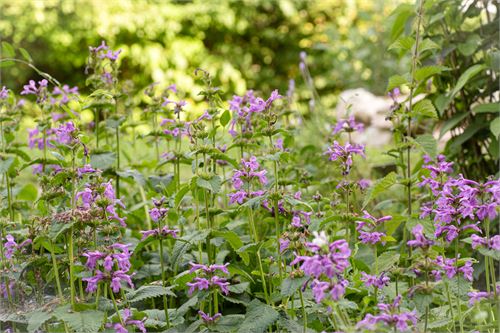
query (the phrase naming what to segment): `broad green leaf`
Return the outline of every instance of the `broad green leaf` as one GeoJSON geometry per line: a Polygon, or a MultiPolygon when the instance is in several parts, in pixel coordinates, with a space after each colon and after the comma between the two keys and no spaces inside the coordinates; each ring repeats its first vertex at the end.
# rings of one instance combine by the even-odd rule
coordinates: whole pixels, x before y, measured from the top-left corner
{"type": "Polygon", "coordinates": [[[211,179],[206,179],[199,177],[197,180],[197,184],[198,186],[206,189],[215,194],[219,192],[221,188],[221,180],[219,176],[215,175],[210,178],[211,179]]]}
{"type": "Polygon", "coordinates": [[[409,83],[409,81],[405,76],[399,75],[394,75],[389,78],[388,85],[386,91],[391,91],[395,88],[398,88],[409,83]]]}
{"type": "Polygon", "coordinates": [[[160,285],[146,285],[130,292],[126,296],[127,301],[133,303],[142,301],[146,299],[162,296],[169,296],[176,297],[176,295],[171,291],[172,287],[164,287],[160,285]]]}
{"type": "Polygon", "coordinates": [[[263,303],[256,299],[255,299],[248,305],[244,320],[237,333],[262,333],[266,331],[268,327],[278,320],[279,316],[278,312],[270,306],[263,303]]]}
{"type": "Polygon", "coordinates": [[[282,281],[280,291],[281,289],[281,296],[285,297],[289,297],[293,295],[298,289],[302,287],[304,283],[308,280],[308,277],[304,276],[305,277],[295,278],[288,277],[282,281]]]}
{"type": "Polygon", "coordinates": [[[432,134],[424,134],[416,137],[415,141],[417,142],[424,152],[433,158],[437,157],[437,141],[433,136],[432,134]]]}
{"type": "Polygon", "coordinates": [[[40,327],[42,325],[46,322],[52,318],[52,314],[50,314],[46,312],[41,311],[37,311],[30,314],[29,313],[28,320],[28,326],[27,328],[28,332],[33,332],[37,331],[40,327]]]}
{"type": "Polygon", "coordinates": [[[420,42],[418,49],[419,49],[419,53],[422,53],[428,50],[436,49],[440,49],[440,46],[430,39],[426,38],[420,42]]]}
{"type": "Polygon", "coordinates": [[[122,171],[118,171],[117,173],[120,177],[125,178],[133,178],[135,182],[141,186],[145,186],[146,182],[146,181],[143,175],[138,171],[133,169],[129,169],[129,170],[122,171]]]}
{"type": "Polygon", "coordinates": [[[231,293],[241,294],[247,290],[250,284],[249,282],[242,282],[242,283],[230,285],[228,288],[231,293]]]}
{"type": "Polygon", "coordinates": [[[99,153],[91,154],[90,159],[90,163],[93,168],[104,170],[112,168],[116,163],[116,154],[113,152],[101,152],[103,153],[99,153]]]}
{"type": "Polygon", "coordinates": [[[434,106],[430,100],[426,99],[420,101],[413,106],[412,114],[413,116],[422,117],[427,117],[431,118],[436,119],[438,118],[436,110],[434,106]]]}
{"type": "Polygon", "coordinates": [[[225,315],[220,318],[212,328],[214,331],[224,333],[234,332],[244,320],[245,316],[243,315],[237,314],[233,314],[231,315],[225,315]]]}
{"type": "Polygon", "coordinates": [[[386,190],[392,186],[397,183],[397,174],[394,172],[389,172],[391,173],[387,174],[384,178],[380,179],[369,189],[367,194],[363,203],[363,207],[367,207],[366,206],[373,198],[386,190]]]}
{"type": "Polygon", "coordinates": [[[463,133],[456,137],[451,141],[450,147],[453,149],[457,149],[464,143],[474,136],[477,132],[489,124],[485,123],[477,122],[474,122],[467,127],[463,133]]]}
{"type": "Polygon", "coordinates": [[[188,184],[184,184],[184,186],[183,184],[177,193],[176,192],[175,199],[175,207],[179,207],[180,204],[185,195],[189,192],[190,188],[190,185],[188,184]]]}
{"type": "Polygon", "coordinates": [[[29,183],[24,186],[23,187],[17,195],[17,199],[19,200],[34,201],[37,199],[38,195],[38,190],[37,186],[31,183],[29,183]]]}
{"type": "Polygon", "coordinates": [[[391,41],[396,40],[403,32],[407,23],[409,22],[409,18],[415,14],[415,9],[413,5],[409,4],[400,4],[394,11],[391,15],[395,17],[394,22],[391,28],[391,41]]]}
{"type": "Polygon", "coordinates": [[[415,71],[415,79],[418,81],[422,81],[436,74],[439,74],[445,71],[449,70],[449,68],[445,66],[442,66],[433,65],[429,66],[426,66],[419,68],[415,71]]]}
{"type": "Polygon", "coordinates": [[[28,52],[28,51],[23,48],[19,48],[19,50],[24,59],[30,63],[34,62],[33,61],[29,53],[28,52]]]}
{"type": "Polygon", "coordinates": [[[104,318],[104,313],[100,311],[91,310],[87,310],[80,312],[72,312],[69,305],[65,305],[56,309],[54,312],[55,317],[63,321],[72,329],[76,332],[83,333],[97,333],[102,325],[104,318]]]}
{"type": "Polygon", "coordinates": [[[212,234],[216,237],[221,237],[225,239],[231,246],[235,252],[239,255],[245,264],[245,265],[249,265],[250,260],[249,255],[247,252],[240,252],[238,251],[244,244],[242,240],[240,238],[235,232],[231,231],[212,231],[212,234]]]}
{"type": "Polygon", "coordinates": [[[415,42],[414,38],[410,36],[404,36],[399,38],[393,43],[388,47],[388,50],[396,50],[409,51],[413,46],[415,42]]]}
{"type": "MultiPolygon", "coordinates": [[[[399,260],[400,254],[394,251],[389,251],[382,253],[378,258],[378,271],[381,272],[387,271],[396,264],[399,260]]],[[[374,273],[375,269],[374,265],[373,264],[372,269],[374,273]]]]}

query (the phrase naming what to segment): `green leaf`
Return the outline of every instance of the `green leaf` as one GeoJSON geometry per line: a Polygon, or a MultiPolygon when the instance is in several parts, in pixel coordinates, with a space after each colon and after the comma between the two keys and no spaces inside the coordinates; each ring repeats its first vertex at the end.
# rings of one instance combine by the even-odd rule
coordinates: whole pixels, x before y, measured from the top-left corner
{"type": "Polygon", "coordinates": [[[175,195],[175,207],[179,207],[180,204],[185,195],[189,192],[190,188],[190,185],[188,184],[184,184],[175,195]]]}
{"type": "Polygon", "coordinates": [[[395,19],[391,29],[391,41],[396,40],[403,32],[408,21],[410,17],[414,15],[415,10],[413,5],[408,4],[400,4],[394,11],[390,16],[395,16],[395,19]]]}
{"type": "Polygon", "coordinates": [[[118,171],[117,173],[120,177],[125,178],[133,178],[136,183],[143,187],[146,183],[145,177],[138,171],[133,169],[129,169],[129,170],[122,171],[118,171]]]}
{"type": "MultiPolygon", "coordinates": [[[[394,251],[389,251],[382,253],[378,258],[378,271],[381,272],[387,271],[396,264],[397,264],[399,260],[400,254],[394,251]]],[[[374,272],[375,268],[373,265],[373,270],[374,272]]]]}
{"type": "Polygon", "coordinates": [[[394,75],[389,78],[388,85],[386,91],[391,91],[395,88],[398,88],[409,83],[409,81],[405,76],[399,75],[394,75]]]}
{"type": "Polygon", "coordinates": [[[384,178],[380,179],[369,189],[367,194],[363,203],[363,208],[376,196],[383,192],[395,184],[396,184],[397,180],[397,174],[394,172],[389,172],[391,173],[387,174],[384,178]]]}
{"type": "Polygon", "coordinates": [[[91,154],[90,159],[90,163],[93,168],[104,170],[112,168],[116,163],[116,154],[113,152],[103,152],[101,153],[91,154]]]}
{"type": "Polygon", "coordinates": [[[220,123],[223,127],[227,125],[229,122],[231,118],[231,114],[230,114],[229,110],[225,110],[220,117],[220,123]]]}
{"type": "Polygon", "coordinates": [[[249,265],[250,260],[249,255],[247,252],[238,252],[238,251],[244,244],[242,240],[240,238],[235,232],[231,231],[212,231],[212,235],[216,237],[221,237],[225,239],[231,246],[235,252],[239,255],[245,264],[245,265],[249,265]]]}
{"type": "Polygon", "coordinates": [[[413,116],[422,117],[427,117],[435,119],[439,118],[438,117],[436,110],[434,106],[430,100],[426,99],[420,101],[413,106],[412,114],[413,116]]]}
{"type": "Polygon", "coordinates": [[[247,308],[247,312],[244,320],[241,326],[238,330],[238,333],[261,333],[265,332],[269,325],[272,325],[279,317],[278,312],[268,305],[264,304],[255,298],[252,302],[250,302],[247,308]]]}
{"type": "Polygon", "coordinates": [[[19,48],[19,50],[24,59],[30,63],[34,62],[33,61],[29,53],[28,52],[28,51],[23,48],[19,48]]]}
{"type": "Polygon", "coordinates": [[[76,222],[75,221],[69,222],[62,222],[56,221],[58,222],[53,222],[50,227],[48,237],[54,241],[56,241],[58,237],[66,231],[70,229],[76,222]]]}
{"type": "Polygon", "coordinates": [[[37,311],[30,314],[28,320],[28,326],[27,328],[28,332],[33,332],[37,331],[40,327],[42,325],[46,322],[52,318],[52,315],[46,312],[41,311],[37,311]]]}
{"type": "Polygon", "coordinates": [[[165,296],[171,296],[176,297],[175,293],[171,292],[172,287],[164,287],[160,285],[145,285],[133,291],[129,292],[126,296],[126,298],[129,302],[134,303],[142,301],[146,299],[167,295],[165,296]]]}
{"type": "Polygon", "coordinates": [[[234,314],[232,315],[225,315],[218,320],[214,326],[212,326],[212,329],[217,332],[225,333],[234,332],[239,326],[243,321],[245,317],[244,315],[234,314]]]}
{"type": "Polygon", "coordinates": [[[441,138],[449,131],[457,126],[464,119],[468,116],[468,113],[462,112],[464,113],[459,113],[455,115],[444,123],[440,131],[440,138],[441,138]]]}
{"type": "Polygon", "coordinates": [[[104,314],[103,312],[94,310],[88,310],[80,312],[71,312],[69,304],[56,309],[54,312],[55,317],[63,321],[72,329],[76,332],[83,333],[97,333],[102,325],[103,324],[104,314]]]}
{"type": "Polygon", "coordinates": [[[437,141],[433,136],[432,134],[425,134],[417,136],[415,140],[425,153],[434,158],[437,156],[437,141]]]}
{"type": "Polygon", "coordinates": [[[426,66],[419,68],[415,71],[415,79],[418,81],[422,81],[434,75],[439,74],[444,71],[448,71],[450,69],[449,68],[445,66],[440,66],[432,65],[430,66],[426,66]]]}
{"type": "Polygon", "coordinates": [[[486,104],[481,104],[474,107],[473,107],[472,111],[477,114],[478,113],[496,113],[500,112],[500,103],[484,103],[486,104]]]}
{"type": "Polygon", "coordinates": [[[436,49],[440,49],[440,46],[436,43],[430,39],[426,38],[420,42],[418,49],[419,49],[419,53],[422,53],[428,50],[436,49]]]}
{"type": "Polygon", "coordinates": [[[492,249],[484,248],[485,247],[480,247],[478,250],[482,255],[493,258],[495,260],[500,261],[500,251],[492,249]]]}
{"type": "Polygon", "coordinates": [[[490,130],[493,135],[498,138],[500,134],[500,117],[496,117],[490,124],[490,130]]]}
{"type": "Polygon", "coordinates": [[[281,295],[284,297],[289,297],[293,295],[308,279],[308,277],[304,276],[305,277],[296,278],[292,278],[288,277],[282,281],[280,291],[281,289],[281,295]]]}
{"type": "Polygon", "coordinates": [[[414,38],[410,36],[404,36],[399,38],[393,43],[388,47],[388,50],[396,50],[409,51],[413,46],[415,42],[414,38]]]}
{"type": "Polygon", "coordinates": [[[477,64],[469,68],[464,72],[462,74],[459,78],[456,85],[452,91],[450,95],[450,100],[464,87],[469,80],[486,68],[486,66],[481,64],[477,64]]]}
{"type": "Polygon", "coordinates": [[[15,56],[15,51],[13,47],[10,43],[4,41],[1,43],[2,47],[2,52],[1,54],[2,58],[14,58],[15,56]]]}
{"type": "Polygon", "coordinates": [[[221,179],[219,176],[215,175],[210,178],[211,179],[207,179],[201,178],[202,177],[197,178],[197,184],[198,186],[206,189],[215,194],[219,192],[221,188],[221,179]]]}
{"type": "Polygon", "coordinates": [[[21,189],[17,195],[17,199],[19,200],[34,201],[37,199],[38,195],[38,187],[31,183],[28,183],[21,189]]]}
{"type": "Polygon", "coordinates": [[[231,285],[228,288],[231,293],[241,294],[241,293],[245,292],[250,284],[249,282],[242,282],[242,283],[231,285]]]}
{"type": "Polygon", "coordinates": [[[463,133],[454,138],[451,142],[450,147],[453,149],[459,149],[460,146],[471,138],[480,130],[486,126],[487,126],[487,123],[476,121],[468,126],[464,131],[463,133]]]}

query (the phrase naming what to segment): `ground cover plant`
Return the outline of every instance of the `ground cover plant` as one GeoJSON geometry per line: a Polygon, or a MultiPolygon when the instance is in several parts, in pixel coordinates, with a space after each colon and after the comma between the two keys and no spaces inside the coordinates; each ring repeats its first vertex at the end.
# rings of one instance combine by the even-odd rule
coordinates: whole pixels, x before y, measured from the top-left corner
{"type": "MultiPolygon", "coordinates": [[[[241,95],[228,93],[212,74],[201,67],[189,74],[200,89],[182,90],[173,82],[154,82],[140,89],[122,78],[122,51],[104,42],[89,47],[85,70],[86,81],[77,87],[68,86],[39,69],[27,50],[2,42],[1,65],[34,70],[38,76],[24,84],[19,92],[2,85],[0,93],[0,171],[2,175],[0,223],[0,326],[4,332],[325,332],[500,332],[499,274],[500,246],[498,215],[500,184],[494,170],[498,165],[498,92],[490,81],[498,77],[498,49],[486,54],[475,37],[466,36],[464,46],[443,50],[444,34],[462,38],[459,24],[451,30],[427,29],[440,20],[454,19],[458,12],[441,10],[442,1],[419,1],[414,5],[405,4],[395,9],[390,50],[410,60],[407,70],[389,78],[386,91],[393,104],[385,117],[391,125],[393,143],[384,151],[356,142],[366,126],[349,109],[340,119],[324,111],[320,94],[315,88],[311,57],[304,51],[296,55],[300,77],[289,81],[287,91],[261,91],[259,85],[241,95]],[[441,133],[455,132],[443,155],[432,132],[441,119],[441,133]],[[305,107],[297,99],[298,81],[303,82],[308,99],[305,107]]],[[[478,6],[460,7],[461,16],[478,18],[478,6]]]]}

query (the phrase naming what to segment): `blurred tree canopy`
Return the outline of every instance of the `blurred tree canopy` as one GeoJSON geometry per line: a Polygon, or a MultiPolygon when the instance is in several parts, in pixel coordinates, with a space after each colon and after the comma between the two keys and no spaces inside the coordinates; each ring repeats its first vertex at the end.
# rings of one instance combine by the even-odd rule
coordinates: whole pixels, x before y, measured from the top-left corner
{"type": "MultiPolygon", "coordinates": [[[[138,0],[44,0],[0,0],[1,9],[0,32],[2,39],[29,51],[36,65],[62,82],[71,85],[81,85],[85,78],[84,69],[89,46],[95,46],[104,40],[115,49],[122,48],[121,61],[122,79],[131,79],[139,89],[155,81],[177,84],[182,90],[191,90],[196,84],[192,76],[197,66],[210,71],[229,93],[242,93],[253,86],[268,91],[277,87],[284,94],[290,78],[299,79],[299,53],[304,50],[308,55],[308,63],[318,91],[324,96],[324,105],[331,106],[334,102],[334,94],[347,88],[364,87],[378,94],[384,93],[388,78],[406,64],[406,59],[396,59],[386,52],[392,21],[391,12],[402,0],[320,0],[314,1],[268,0],[212,1],[200,0],[184,1],[138,0]]],[[[18,90],[28,80],[36,76],[28,67],[16,67],[2,69],[2,84],[18,90]]]]}

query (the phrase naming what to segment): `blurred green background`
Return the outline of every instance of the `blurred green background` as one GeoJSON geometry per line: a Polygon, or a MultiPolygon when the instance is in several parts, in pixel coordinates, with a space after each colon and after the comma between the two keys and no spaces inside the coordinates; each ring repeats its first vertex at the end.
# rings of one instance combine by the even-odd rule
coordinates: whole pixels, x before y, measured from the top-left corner
{"type": "MultiPolygon", "coordinates": [[[[308,55],[308,63],[317,88],[326,107],[333,105],[337,92],[350,88],[364,87],[377,94],[384,94],[388,77],[398,72],[407,59],[398,60],[386,52],[392,22],[391,11],[404,0],[320,0],[316,1],[266,0],[217,1],[91,0],[0,0],[1,7],[0,34],[2,39],[29,51],[37,67],[53,76],[63,83],[77,85],[83,90],[85,62],[90,45],[98,45],[103,39],[115,49],[121,48],[121,79],[132,80],[137,88],[142,88],[154,81],[177,84],[182,90],[188,91],[196,87],[193,73],[197,66],[209,71],[228,94],[236,93],[241,94],[247,89],[255,89],[267,92],[277,87],[282,93],[286,91],[289,79],[294,78],[300,86],[299,53],[304,50],[308,55]]],[[[37,76],[28,67],[16,67],[2,69],[1,83],[18,92],[24,83],[37,76]]]]}

